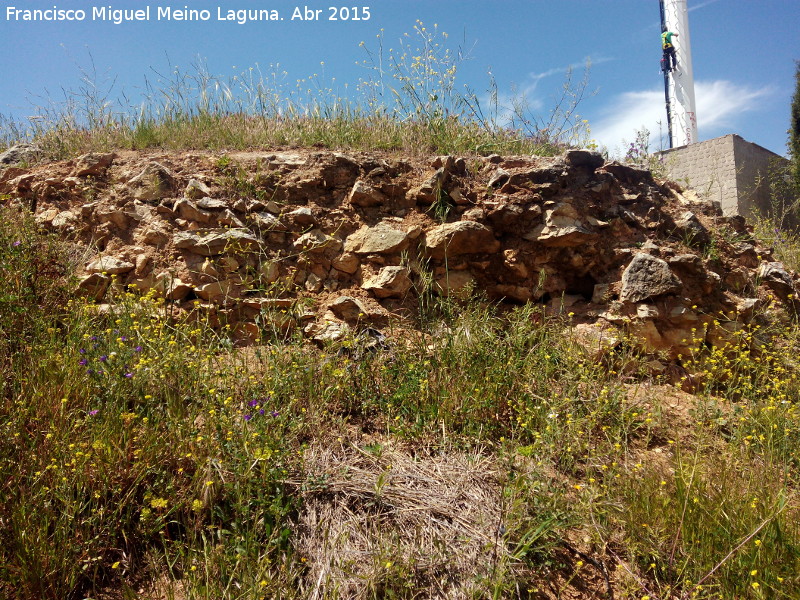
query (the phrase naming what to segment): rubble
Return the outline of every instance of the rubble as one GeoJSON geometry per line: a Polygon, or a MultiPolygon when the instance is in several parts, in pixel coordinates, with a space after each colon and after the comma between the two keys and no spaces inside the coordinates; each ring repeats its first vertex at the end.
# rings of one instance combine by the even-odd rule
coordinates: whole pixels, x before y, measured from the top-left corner
{"type": "Polygon", "coordinates": [[[261,326],[287,331],[297,326],[318,341],[342,338],[353,327],[396,315],[413,315],[422,293],[461,298],[474,292],[493,302],[540,302],[548,313],[571,319],[592,357],[611,351],[625,333],[650,352],[676,357],[688,352],[688,338],[700,335],[707,344],[721,343],[730,332],[771,310],[796,310],[799,280],[750,235],[742,219],[723,217],[717,208],[638,167],[605,161],[601,155],[587,150],[571,150],[561,157],[434,157],[425,162],[379,153],[346,154],[313,150],[229,153],[224,167],[215,153],[95,153],[56,163],[0,167],[0,190],[5,202],[34,208],[37,223],[93,250],[76,291],[98,302],[113,302],[115,289],[159,293],[183,311],[207,311],[213,322],[225,322],[253,343],[261,326]],[[291,308],[303,300],[303,315],[291,308]],[[722,326],[714,320],[720,314],[727,315],[722,326]]]}

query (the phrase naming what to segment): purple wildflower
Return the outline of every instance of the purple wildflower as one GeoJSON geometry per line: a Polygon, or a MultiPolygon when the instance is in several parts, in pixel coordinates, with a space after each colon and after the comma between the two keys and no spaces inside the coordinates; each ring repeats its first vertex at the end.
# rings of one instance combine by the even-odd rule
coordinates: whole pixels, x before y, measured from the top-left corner
{"type": "Polygon", "coordinates": [[[128,340],[128,338],[124,335],[120,337],[120,340],[124,342],[128,340]]]}
{"type": "Polygon", "coordinates": [[[245,414],[244,417],[245,421],[250,421],[252,419],[252,415],[250,414],[245,414]]]}
{"type": "Polygon", "coordinates": [[[85,354],[86,352],[87,351],[83,348],[82,348],[78,350],[80,354],[85,354]]]}
{"type": "Polygon", "coordinates": [[[95,409],[88,412],[89,417],[90,416],[95,416],[100,411],[97,409],[95,409]]]}
{"type": "Polygon", "coordinates": [[[107,361],[108,357],[107,355],[102,355],[99,357],[99,361],[103,362],[107,361]]]}
{"type": "Polygon", "coordinates": [[[270,413],[272,417],[277,417],[279,416],[279,412],[274,410],[270,413]]]}
{"type": "Polygon", "coordinates": [[[136,346],[134,349],[135,352],[141,352],[142,350],[142,346],[136,346]]]}
{"type": "Polygon", "coordinates": [[[253,407],[257,406],[258,404],[258,400],[254,399],[248,402],[248,406],[253,407]]]}
{"type": "Polygon", "coordinates": [[[125,374],[126,379],[127,378],[131,378],[133,377],[133,373],[131,372],[129,372],[125,374]]]}
{"type": "Polygon", "coordinates": [[[96,336],[91,336],[90,339],[92,341],[97,341],[98,339],[98,337],[96,336]]]}
{"type": "Polygon", "coordinates": [[[13,247],[17,247],[21,245],[21,242],[22,241],[18,240],[12,243],[12,245],[13,247]]]}
{"type": "Polygon", "coordinates": [[[85,359],[81,359],[78,364],[82,366],[86,366],[88,364],[88,360],[84,358],[85,359]]]}
{"type": "Polygon", "coordinates": [[[265,414],[265,410],[264,409],[260,409],[259,412],[260,415],[264,415],[265,414]]]}
{"type": "Polygon", "coordinates": [[[94,373],[93,369],[87,369],[87,374],[91,374],[90,375],[94,373]]]}

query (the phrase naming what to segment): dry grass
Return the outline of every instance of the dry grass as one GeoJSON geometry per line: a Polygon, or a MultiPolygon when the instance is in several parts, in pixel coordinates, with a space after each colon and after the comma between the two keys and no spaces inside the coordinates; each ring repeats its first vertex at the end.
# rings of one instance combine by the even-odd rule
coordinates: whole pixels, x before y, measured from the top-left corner
{"type": "Polygon", "coordinates": [[[415,597],[440,598],[466,598],[476,593],[478,579],[491,576],[491,571],[508,551],[500,534],[502,518],[500,497],[502,493],[501,472],[494,459],[475,453],[438,454],[416,457],[388,443],[384,445],[374,444],[369,452],[353,445],[309,448],[305,456],[306,480],[293,482],[303,500],[298,522],[297,550],[308,562],[309,567],[304,579],[305,595],[309,598],[381,598],[388,588],[412,590],[415,597]]]}

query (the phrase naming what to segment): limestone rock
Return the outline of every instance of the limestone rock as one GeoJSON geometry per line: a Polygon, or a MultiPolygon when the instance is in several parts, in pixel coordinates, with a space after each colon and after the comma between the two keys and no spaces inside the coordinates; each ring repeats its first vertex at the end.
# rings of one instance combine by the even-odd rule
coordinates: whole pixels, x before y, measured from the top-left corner
{"type": "Polygon", "coordinates": [[[685,211],[678,216],[675,220],[676,230],[676,234],[682,236],[686,244],[692,247],[701,247],[709,243],[711,239],[709,232],[700,222],[695,214],[690,211],[685,211]]]}
{"type": "Polygon", "coordinates": [[[61,230],[68,230],[72,229],[78,225],[79,221],[78,217],[70,211],[60,211],[52,220],[51,225],[54,229],[61,230]]]}
{"type": "Polygon", "coordinates": [[[644,253],[635,255],[623,273],[620,299],[624,302],[639,302],[646,299],[666,294],[677,293],[682,289],[681,281],[672,273],[667,262],[663,260],[644,253]]]}
{"type": "Polygon", "coordinates": [[[573,339],[578,343],[591,360],[596,361],[606,355],[619,345],[621,341],[613,327],[598,323],[590,324],[582,323],[575,326],[572,330],[573,339]]]}
{"type": "Polygon", "coordinates": [[[122,274],[132,271],[136,267],[133,263],[117,258],[110,256],[104,256],[90,263],[86,268],[87,272],[91,273],[122,274]]]}
{"type": "Polygon", "coordinates": [[[218,215],[216,220],[219,225],[232,227],[239,228],[244,228],[245,226],[243,222],[229,209],[226,208],[218,215]]]}
{"type": "Polygon", "coordinates": [[[184,191],[184,197],[198,200],[211,195],[211,190],[205,183],[193,178],[188,183],[184,191]]]}
{"type": "Polygon", "coordinates": [[[483,253],[493,253],[500,249],[500,243],[496,240],[492,231],[482,224],[472,221],[458,221],[456,222],[443,224],[429,231],[426,237],[426,248],[429,255],[434,258],[441,259],[464,254],[483,253]]]}
{"type": "Polygon", "coordinates": [[[493,174],[489,180],[487,185],[492,188],[499,188],[508,181],[510,177],[510,173],[504,169],[498,168],[493,174]]]}
{"type": "Polygon", "coordinates": [[[195,292],[197,296],[205,300],[222,304],[241,297],[241,287],[236,281],[228,279],[202,285],[195,288],[195,292]]]}
{"type": "Polygon", "coordinates": [[[407,232],[397,229],[384,221],[373,227],[365,226],[348,236],[344,248],[345,252],[360,254],[389,254],[399,252],[407,248],[409,244],[409,237],[407,232]]]}
{"type": "Polygon", "coordinates": [[[459,296],[467,293],[472,289],[475,279],[469,271],[450,271],[436,278],[435,283],[435,289],[441,295],[446,297],[459,296]]]}
{"type": "Polygon", "coordinates": [[[567,164],[577,167],[587,167],[594,169],[601,167],[605,161],[603,155],[598,152],[584,149],[574,149],[566,152],[564,157],[567,164]]]}
{"type": "Polygon", "coordinates": [[[349,194],[347,200],[350,204],[361,207],[370,207],[382,205],[386,200],[385,196],[366,182],[362,180],[357,180],[349,194]]]}
{"type": "Polygon", "coordinates": [[[314,341],[321,345],[342,340],[350,332],[350,327],[345,323],[335,322],[331,321],[325,323],[320,326],[314,323],[310,324],[305,331],[313,336],[314,341]]]}
{"type": "Polygon", "coordinates": [[[332,266],[338,271],[349,274],[355,274],[361,264],[357,255],[350,253],[344,253],[333,259],[332,266]]]}
{"type": "Polygon", "coordinates": [[[259,242],[249,231],[241,229],[224,229],[222,230],[214,230],[194,232],[178,232],[172,237],[176,248],[185,249],[193,253],[205,256],[212,256],[220,254],[228,250],[240,251],[245,250],[253,250],[259,248],[259,242]]]}
{"type": "Polygon", "coordinates": [[[73,172],[73,176],[80,177],[103,177],[116,156],[114,153],[89,153],[81,156],[76,160],[76,164],[73,172]]]}
{"type": "Polygon", "coordinates": [[[304,283],[304,286],[307,291],[313,293],[317,293],[321,291],[323,287],[323,279],[314,273],[309,273],[304,283]]]}
{"type": "Polygon", "coordinates": [[[159,163],[155,162],[150,162],[141,173],[130,180],[128,184],[134,198],[143,201],[157,201],[169,196],[175,190],[177,183],[174,174],[168,169],[159,163]]]}
{"type": "Polygon", "coordinates": [[[13,146],[2,153],[0,153],[0,165],[12,165],[27,162],[32,162],[39,156],[39,150],[36,146],[29,144],[20,144],[13,146]]]}
{"type": "Polygon", "coordinates": [[[178,301],[183,300],[193,288],[179,278],[175,277],[168,273],[161,273],[156,279],[155,289],[161,293],[166,299],[178,301]]]}
{"type": "Polygon", "coordinates": [[[364,304],[359,300],[349,296],[340,296],[330,304],[329,308],[337,317],[347,321],[356,321],[363,318],[367,315],[368,311],[364,304]]]}
{"type": "MultiPolygon", "coordinates": [[[[581,219],[577,211],[571,204],[565,202],[559,204],[552,208],[545,211],[545,222],[535,228],[529,233],[523,236],[526,240],[538,242],[547,247],[570,247],[579,246],[596,238],[597,234],[589,229],[581,219]]],[[[597,221],[598,226],[601,221],[597,221]]]]}
{"type": "Polygon", "coordinates": [[[797,297],[797,294],[792,277],[781,262],[765,262],[760,265],[756,276],[762,280],[780,296],[785,297],[789,294],[793,294],[797,297]]]}
{"type": "Polygon", "coordinates": [[[307,207],[299,207],[286,215],[290,222],[297,226],[304,227],[314,225],[316,220],[311,210],[307,207]]]}
{"type": "Polygon", "coordinates": [[[262,232],[269,231],[288,231],[288,228],[281,221],[278,217],[269,212],[265,211],[252,213],[249,217],[254,228],[262,232]]]}
{"type": "Polygon", "coordinates": [[[210,223],[213,219],[214,215],[209,211],[201,209],[193,202],[187,199],[180,199],[174,205],[173,210],[184,219],[190,220],[205,224],[210,223]]]}
{"type": "Polygon", "coordinates": [[[337,251],[341,249],[342,245],[341,241],[337,238],[329,235],[317,229],[315,229],[297,238],[293,245],[295,250],[315,254],[323,253],[328,250],[337,251]]]}
{"type": "Polygon", "coordinates": [[[278,263],[271,261],[263,262],[259,270],[259,279],[262,284],[268,285],[273,283],[279,279],[280,273],[278,263]]]}
{"type": "Polygon", "coordinates": [[[110,223],[112,224],[121,230],[127,230],[129,221],[128,215],[124,211],[111,208],[109,209],[99,210],[95,213],[98,219],[102,223],[110,223]]]}
{"type": "Polygon", "coordinates": [[[198,208],[202,208],[204,210],[225,210],[228,206],[228,201],[217,198],[210,198],[207,196],[199,199],[196,203],[198,208]]]}
{"type": "Polygon", "coordinates": [[[362,288],[372,292],[378,298],[399,298],[404,296],[408,292],[412,285],[407,268],[396,266],[389,266],[383,268],[374,276],[362,284],[362,288]]]}
{"type": "Polygon", "coordinates": [[[98,302],[103,297],[111,282],[111,276],[100,273],[92,273],[81,280],[78,285],[78,293],[89,297],[98,302]]]}

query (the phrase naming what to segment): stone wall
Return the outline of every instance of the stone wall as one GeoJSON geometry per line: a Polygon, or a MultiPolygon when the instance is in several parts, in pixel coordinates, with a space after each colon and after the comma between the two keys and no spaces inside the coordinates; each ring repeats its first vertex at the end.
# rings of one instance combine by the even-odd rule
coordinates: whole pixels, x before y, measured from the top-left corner
{"type": "Polygon", "coordinates": [[[770,212],[770,197],[767,179],[770,168],[776,164],[786,163],[786,159],[756,144],[747,141],[734,133],[725,136],[661,152],[670,178],[692,188],[704,199],[718,203],[726,216],[739,215],[750,216],[756,212],[770,212]]]}

